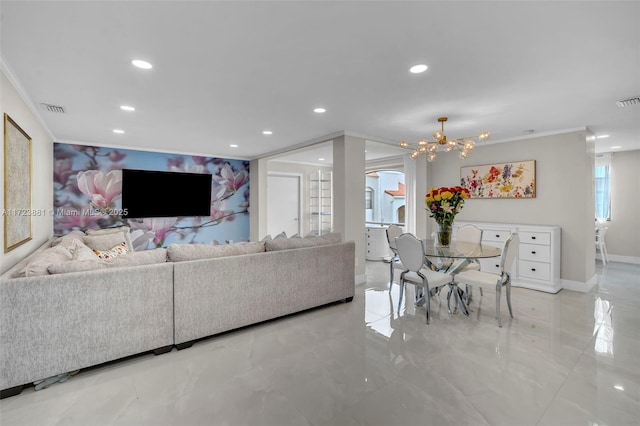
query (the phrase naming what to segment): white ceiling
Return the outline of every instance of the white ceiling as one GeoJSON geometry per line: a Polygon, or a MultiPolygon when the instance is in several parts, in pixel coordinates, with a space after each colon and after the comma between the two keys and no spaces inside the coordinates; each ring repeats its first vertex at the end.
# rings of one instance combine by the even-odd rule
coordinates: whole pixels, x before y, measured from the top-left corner
{"type": "Polygon", "coordinates": [[[640,105],[619,109],[614,101],[640,95],[640,1],[560,2],[313,1],[283,2],[210,1],[44,2],[3,0],[0,4],[2,66],[29,99],[56,140],[61,141],[250,159],[285,151],[343,131],[395,146],[402,139],[414,141],[438,129],[437,116],[449,116],[445,130],[450,137],[473,135],[484,129],[492,133],[491,143],[520,138],[531,128],[537,135],[587,127],[597,135],[610,134],[609,138],[596,140],[597,151],[640,149],[640,105]],[[137,57],[153,63],[153,70],[139,70],[129,63],[137,57]],[[45,112],[40,102],[64,106],[66,114],[45,112]],[[424,74],[410,74],[407,68],[420,62],[430,66],[424,74]],[[136,106],[136,112],[120,111],[122,104],[136,106]],[[320,105],[328,111],[317,115],[311,110],[320,105]],[[121,136],[111,132],[115,127],[126,131],[121,136]],[[266,128],[274,132],[269,137],[261,134],[266,128]]]}

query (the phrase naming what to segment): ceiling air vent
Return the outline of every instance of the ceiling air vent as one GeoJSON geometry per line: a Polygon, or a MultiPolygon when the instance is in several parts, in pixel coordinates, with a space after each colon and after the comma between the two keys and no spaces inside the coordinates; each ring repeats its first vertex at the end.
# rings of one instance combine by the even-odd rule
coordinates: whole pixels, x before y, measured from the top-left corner
{"type": "Polygon", "coordinates": [[[640,96],[630,98],[616,101],[617,106],[621,108],[631,106],[633,105],[640,104],[640,96]]]}
{"type": "Polygon", "coordinates": [[[41,104],[41,105],[46,111],[56,113],[60,113],[64,114],[66,112],[65,111],[64,107],[50,104],[42,103],[41,104]]]}

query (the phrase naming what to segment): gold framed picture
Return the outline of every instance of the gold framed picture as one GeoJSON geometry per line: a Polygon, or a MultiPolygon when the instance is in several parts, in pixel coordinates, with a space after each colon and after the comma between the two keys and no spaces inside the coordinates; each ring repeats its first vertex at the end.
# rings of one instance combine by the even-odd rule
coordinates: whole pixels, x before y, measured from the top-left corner
{"type": "Polygon", "coordinates": [[[31,137],[5,112],[4,117],[4,214],[4,252],[8,252],[32,239],[32,162],[31,137]]]}

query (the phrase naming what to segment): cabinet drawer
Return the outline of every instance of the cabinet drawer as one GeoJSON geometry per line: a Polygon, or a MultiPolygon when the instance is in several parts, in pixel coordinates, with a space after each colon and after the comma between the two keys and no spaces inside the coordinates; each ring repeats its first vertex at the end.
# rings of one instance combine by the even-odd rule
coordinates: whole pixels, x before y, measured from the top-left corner
{"type": "Polygon", "coordinates": [[[549,280],[550,272],[550,267],[549,263],[537,262],[530,261],[524,260],[519,260],[518,269],[518,276],[521,277],[530,278],[547,281],[549,280]]]}
{"type": "Polygon", "coordinates": [[[544,246],[532,244],[522,244],[522,242],[519,246],[519,259],[524,260],[543,262],[550,262],[550,246],[544,246]]]}
{"type": "Polygon", "coordinates": [[[500,274],[500,257],[495,257],[497,258],[493,258],[479,259],[480,263],[481,271],[496,274],[500,274]]]}
{"type": "Polygon", "coordinates": [[[550,233],[544,232],[519,231],[519,235],[521,243],[533,244],[544,245],[550,245],[551,238],[550,233]]]}
{"type": "Polygon", "coordinates": [[[493,229],[483,229],[483,241],[494,242],[505,242],[510,235],[510,231],[502,229],[501,230],[493,229]]]}

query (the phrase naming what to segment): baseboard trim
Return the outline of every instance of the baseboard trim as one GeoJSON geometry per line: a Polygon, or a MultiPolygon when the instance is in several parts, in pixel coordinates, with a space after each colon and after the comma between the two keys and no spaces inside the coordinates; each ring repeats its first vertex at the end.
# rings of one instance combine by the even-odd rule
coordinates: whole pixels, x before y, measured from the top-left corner
{"type": "Polygon", "coordinates": [[[590,279],[585,282],[575,281],[571,280],[561,279],[561,284],[563,289],[585,293],[589,292],[597,283],[597,275],[593,275],[590,279]]]}
{"type": "MultiPolygon", "coordinates": [[[[617,255],[613,255],[609,254],[608,256],[608,260],[610,261],[617,262],[635,264],[640,264],[640,257],[632,256],[617,255]]],[[[600,253],[596,253],[596,259],[598,260],[602,260],[602,257],[600,253]]]]}
{"type": "Polygon", "coordinates": [[[356,274],[355,277],[355,285],[361,285],[366,283],[367,279],[367,275],[365,274],[356,274]]]}

